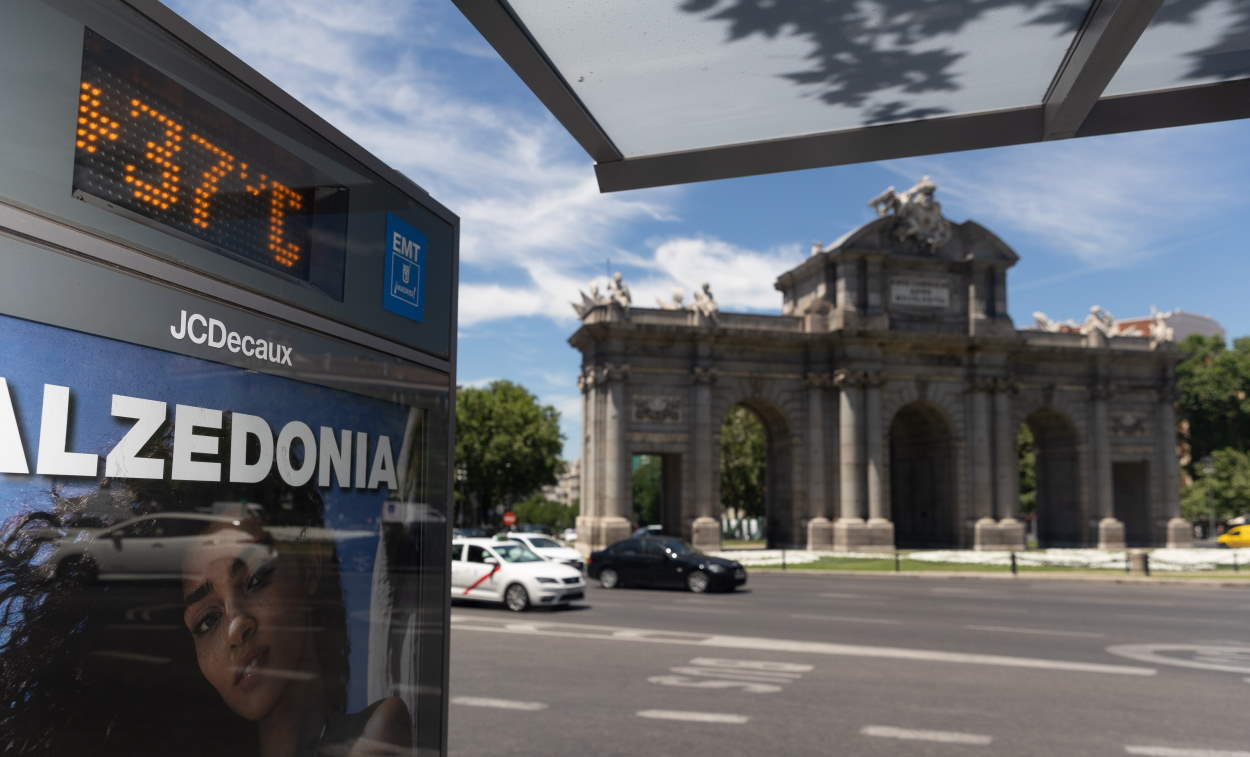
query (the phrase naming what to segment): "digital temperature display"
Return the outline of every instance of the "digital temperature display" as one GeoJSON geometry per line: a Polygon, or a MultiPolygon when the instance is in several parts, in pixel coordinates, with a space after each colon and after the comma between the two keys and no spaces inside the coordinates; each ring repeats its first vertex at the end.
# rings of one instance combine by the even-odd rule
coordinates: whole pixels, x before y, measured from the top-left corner
{"type": "Polygon", "coordinates": [[[346,238],[347,188],[318,183],[318,171],[217,107],[95,33],[86,31],[74,126],[75,155],[73,189],[81,199],[101,201],[160,228],[175,231],[205,247],[307,281],[319,259],[343,259],[346,238]]]}

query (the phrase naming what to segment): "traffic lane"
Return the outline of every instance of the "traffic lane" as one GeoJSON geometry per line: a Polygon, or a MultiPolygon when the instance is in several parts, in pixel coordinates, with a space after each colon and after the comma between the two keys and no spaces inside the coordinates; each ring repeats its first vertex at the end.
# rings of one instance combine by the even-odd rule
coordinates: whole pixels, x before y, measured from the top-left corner
{"type": "Polygon", "coordinates": [[[642,642],[619,637],[586,639],[497,632],[508,627],[572,633],[590,626],[547,618],[481,615],[452,625],[452,694],[544,704],[543,710],[519,713],[453,703],[451,720],[452,754],[527,754],[516,739],[534,747],[524,734],[554,734],[553,754],[674,752],[678,747],[693,754],[826,753],[833,743],[845,754],[899,754],[899,738],[864,729],[906,734],[908,753],[948,754],[980,745],[943,741],[950,733],[985,737],[1014,754],[1123,754],[1127,744],[1230,750],[1240,747],[1234,732],[1211,733],[1210,724],[1236,722],[1245,684],[1236,678],[1162,669],[1152,676],[868,658],[693,646],[670,641],[642,642]],[[641,712],[746,718],[744,723],[643,719],[641,712]],[[506,724],[505,734],[491,734],[492,723],[506,724]]]}
{"type": "Polygon", "coordinates": [[[654,623],[707,630],[730,628],[747,633],[762,633],[780,621],[795,638],[823,639],[831,636],[853,642],[884,639],[903,644],[931,643],[964,651],[1012,651],[1019,644],[1071,653],[1099,654],[1110,643],[1159,642],[1238,637],[1242,634],[1245,613],[1234,590],[1207,591],[1205,596],[1189,602],[1173,599],[1154,603],[1152,596],[1108,597],[1082,586],[1064,595],[1008,594],[993,586],[996,581],[949,583],[900,579],[901,584],[875,578],[867,587],[836,586],[801,576],[754,576],[749,590],[728,594],[698,595],[664,590],[588,588],[587,602],[604,621],[627,623],[638,617],[654,623]],[[867,588],[878,590],[871,599],[867,588]]]}

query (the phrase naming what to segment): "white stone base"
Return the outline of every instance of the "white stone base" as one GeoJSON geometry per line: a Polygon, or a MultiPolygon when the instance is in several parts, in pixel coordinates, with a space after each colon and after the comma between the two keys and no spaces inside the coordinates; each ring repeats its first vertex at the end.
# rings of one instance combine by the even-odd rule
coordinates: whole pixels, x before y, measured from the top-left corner
{"type": "Polygon", "coordinates": [[[1098,549],[1113,551],[1120,551],[1126,549],[1125,536],[1125,528],[1123,522],[1110,516],[1099,521],[1097,538],[1098,549]]]}
{"type": "Polygon", "coordinates": [[[697,549],[703,551],[719,551],[722,545],[721,536],[721,523],[715,519],[707,517],[700,517],[693,521],[691,529],[691,543],[697,549]]]}
{"type": "Polygon", "coordinates": [[[629,522],[625,518],[613,516],[604,517],[596,516],[579,516],[576,520],[576,526],[578,537],[576,547],[583,556],[588,556],[591,552],[602,549],[617,541],[627,538],[631,535],[632,529],[629,522]]]}
{"type": "Polygon", "coordinates": [[[833,550],[838,551],[863,552],[894,552],[894,530],[891,522],[883,519],[873,519],[866,522],[857,518],[839,518],[833,525],[833,550]]]}
{"type": "Polygon", "coordinates": [[[1010,550],[1023,550],[1025,546],[1025,531],[1024,524],[1012,518],[1008,518],[998,521],[988,517],[984,517],[975,522],[973,529],[973,549],[977,551],[1010,550]]]}
{"type": "Polygon", "coordinates": [[[877,518],[871,518],[867,521],[865,529],[867,538],[867,543],[862,549],[869,552],[893,552],[895,548],[895,537],[893,524],[889,520],[877,518]]]}
{"type": "Polygon", "coordinates": [[[819,517],[809,521],[807,525],[807,550],[812,551],[829,551],[833,549],[833,525],[827,518],[819,517]]]}
{"type": "Polygon", "coordinates": [[[1168,548],[1178,549],[1189,548],[1193,547],[1193,527],[1190,522],[1182,518],[1177,517],[1169,520],[1167,524],[1167,535],[1166,544],[1168,548]]]}

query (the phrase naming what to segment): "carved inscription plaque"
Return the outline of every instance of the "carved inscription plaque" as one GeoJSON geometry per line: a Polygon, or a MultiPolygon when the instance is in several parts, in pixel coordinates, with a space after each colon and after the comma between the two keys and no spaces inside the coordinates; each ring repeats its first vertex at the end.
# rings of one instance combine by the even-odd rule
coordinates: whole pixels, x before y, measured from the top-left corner
{"type": "Polygon", "coordinates": [[[949,281],[944,278],[928,276],[895,276],[890,279],[890,305],[916,308],[943,309],[949,307],[951,289],[949,281]]]}

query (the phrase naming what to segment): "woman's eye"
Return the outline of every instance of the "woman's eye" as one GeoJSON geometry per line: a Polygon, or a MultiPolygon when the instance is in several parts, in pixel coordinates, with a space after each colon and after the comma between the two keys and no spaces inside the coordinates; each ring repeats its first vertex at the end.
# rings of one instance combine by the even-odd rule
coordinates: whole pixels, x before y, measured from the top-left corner
{"type": "Polygon", "coordinates": [[[196,636],[200,636],[209,632],[216,627],[222,614],[218,611],[211,611],[203,616],[191,629],[192,634],[196,636]]]}
{"type": "Polygon", "coordinates": [[[251,576],[246,585],[246,589],[250,592],[262,588],[268,584],[273,575],[275,567],[272,562],[262,566],[251,576]]]}

